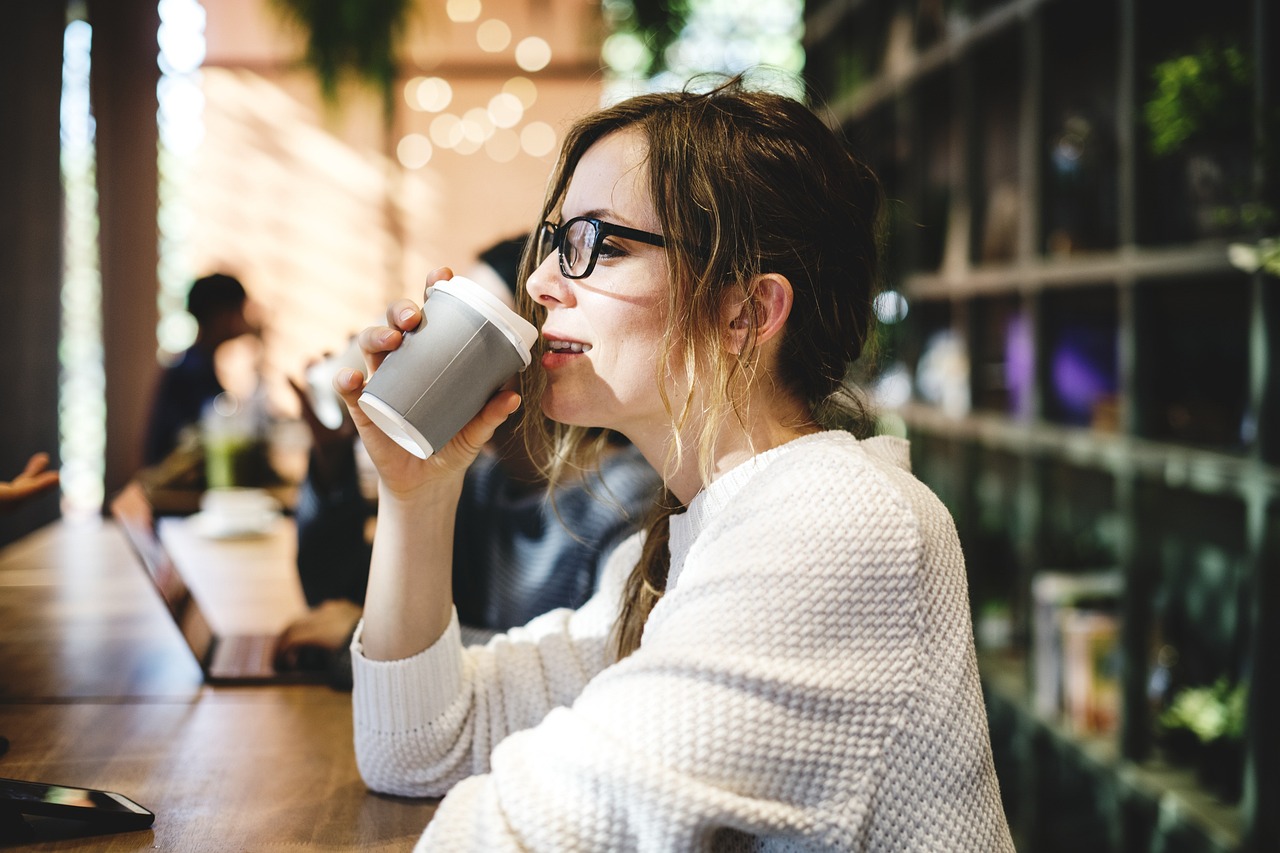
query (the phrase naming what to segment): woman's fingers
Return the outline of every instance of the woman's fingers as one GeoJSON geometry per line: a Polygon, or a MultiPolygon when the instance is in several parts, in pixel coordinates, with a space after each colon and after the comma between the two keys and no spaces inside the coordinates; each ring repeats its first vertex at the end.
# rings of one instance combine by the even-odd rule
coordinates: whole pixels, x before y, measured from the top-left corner
{"type": "Polygon", "coordinates": [[[440,462],[449,466],[458,465],[464,468],[470,466],[483,447],[491,440],[495,432],[519,407],[521,400],[519,393],[508,390],[500,390],[488,401],[478,414],[461,429],[458,433],[439,453],[440,462]]]}
{"type": "Polygon", "coordinates": [[[422,319],[422,315],[420,307],[410,299],[400,299],[388,306],[387,314],[388,326],[404,331],[413,331],[417,329],[422,319]]]}
{"type": "MultiPolygon", "coordinates": [[[[333,380],[333,388],[345,403],[356,427],[364,438],[366,449],[375,454],[375,463],[384,453],[390,453],[398,459],[404,451],[392,449],[391,440],[372,422],[359,406],[359,399],[366,385],[366,380],[388,355],[402,345],[406,333],[416,330],[424,319],[422,308],[406,298],[393,303],[387,310],[387,325],[367,327],[357,335],[357,343],[363,353],[367,369],[365,374],[350,368],[339,370],[333,380]]],[[[428,467],[438,467],[452,471],[466,470],[502,423],[520,406],[520,396],[512,390],[505,389],[496,393],[476,416],[443,448],[427,461],[428,467]]],[[[447,266],[431,271],[427,278],[428,287],[452,277],[452,272],[447,266]]],[[[407,473],[408,469],[400,467],[399,472],[407,473]]],[[[391,462],[392,456],[386,456],[384,461],[391,462]]]]}
{"type": "Polygon", "coordinates": [[[357,334],[357,343],[364,357],[367,374],[376,370],[388,353],[398,348],[403,341],[405,332],[417,329],[422,319],[421,309],[409,299],[394,302],[387,310],[388,325],[367,327],[357,334]]]}
{"type": "Polygon", "coordinates": [[[428,273],[426,283],[428,288],[439,282],[453,278],[454,274],[450,267],[444,266],[435,269],[428,273]]]}
{"type": "Polygon", "coordinates": [[[352,417],[363,416],[362,410],[358,408],[357,402],[365,384],[363,375],[358,371],[351,368],[344,368],[335,375],[333,382],[333,387],[347,406],[352,417]]]}

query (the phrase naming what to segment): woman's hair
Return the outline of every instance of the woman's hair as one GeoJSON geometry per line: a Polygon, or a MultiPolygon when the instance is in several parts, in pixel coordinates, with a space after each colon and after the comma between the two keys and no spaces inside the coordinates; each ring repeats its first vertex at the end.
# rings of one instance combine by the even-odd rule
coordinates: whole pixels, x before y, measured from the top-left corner
{"type": "MultiPolygon", "coordinates": [[[[875,176],[806,105],[778,94],[748,90],[738,77],[708,92],[669,92],[637,96],[582,118],[569,131],[548,188],[541,219],[556,220],[575,169],[588,148],[610,133],[633,128],[646,138],[648,177],[652,201],[665,238],[669,280],[666,341],[654,380],[663,391],[675,438],[670,463],[693,453],[707,480],[715,437],[728,422],[749,423],[748,399],[757,361],[755,312],[746,311],[747,342],[739,354],[726,347],[722,320],[726,300],[751,300],[751,286],[765,273],[783,274],[793,286],[793,304],[781,338],[775,384],[802,404],[817,424],[865,433],[870,419],[859,398],[844,381],[849,365],[860,357],[870,338],[871,303],[879,274],[881,191],[875,176]],[[669,400],[661,376],[684,376],[687,396],[669,400]],[[697,446],[685,446],[679,439],[693,423],[697,446]]],[[[665,588],[668,565],[667,534],[669,515],[681,507],[669,493],[651,517],[642,557],[632,574],[616,637],[620,658],[637,648],[644,621],[665,588]]],[[[597,431],[551,423],[539,413],[545,379],[539,370],[524,373],[525,416],[534,457],[547,459],[546,472],[552,485],[568,472],[595,464],[604,443],[597,431]]],[[[539,260],[526,251],[520,278],[526,280],[539,260]]],[[[525,308],[541,321],[543,310],[523,296],[525,308]]]]}

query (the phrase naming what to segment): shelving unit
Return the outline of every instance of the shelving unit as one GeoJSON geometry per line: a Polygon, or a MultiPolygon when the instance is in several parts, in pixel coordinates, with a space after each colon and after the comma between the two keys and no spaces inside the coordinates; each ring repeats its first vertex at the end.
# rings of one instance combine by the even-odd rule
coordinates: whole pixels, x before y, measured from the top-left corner
{"type": "Polygon", "coordinates": [[[1018,849],[1032,851],[1280,851],[1280,657],[1280,278],[1233,266],[1227,247],[1280,233],[1280,12],[1265,0],[807,0],[807,83],[826,115],[881,177],[891,203],[887,282],[908,298],[906,320],[882,329],[881,375],[910,376],[913,394],[888,417],[912,439],[914,466],[952,510],[966,550],[979,644],[1008,635],[980,654],[998,769],[1018,849]],[[1119,574],[1122,591],[1114,605],[1119,722],[1086,732],[1068,715],[1047,712],[1035,702],[1036,584],[1052,573],[1069,579],[1102,569],[1119,574]],[[1242,768],[1219,761],[1238,796],[1183,764],[1155,720],[1177,690],[1220,680],[1248,687],[1242,768]],[[1197,119],[1197,112],[1173,113],[1154,75],[1187,75],[1188,62],[1200,81],[1216,82],[1216,108],[1180,146],[1157,150],[1170,116],[1197,119]],[[1003,613],[1008,631],[986,631],[1003,613]]]}

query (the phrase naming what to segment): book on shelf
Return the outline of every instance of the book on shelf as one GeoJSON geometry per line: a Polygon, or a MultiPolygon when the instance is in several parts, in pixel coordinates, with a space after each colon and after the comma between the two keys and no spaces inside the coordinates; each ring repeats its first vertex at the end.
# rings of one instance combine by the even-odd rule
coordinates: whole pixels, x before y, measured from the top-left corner
{"type": "Polygon", "coordinates": [[[1113,732],[1119,717],[1118,644],[1119,628],[1116,612],[1123,581],[1117,569],[1074,571],[1042,571],[1032,581],[1033,704],[1037,713],[1047,719],[1062,721],[1071,731],[1082,734],[1113,732]]]}

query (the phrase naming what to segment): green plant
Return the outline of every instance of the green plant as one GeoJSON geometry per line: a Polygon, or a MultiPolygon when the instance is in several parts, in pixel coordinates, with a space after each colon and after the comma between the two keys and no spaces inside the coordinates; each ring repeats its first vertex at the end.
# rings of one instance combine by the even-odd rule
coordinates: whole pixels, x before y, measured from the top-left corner
{"type": "Polygon", "coordinates": [[[630,34],[644,46],[645,56],[641,59],[637,70],[646,76],[656,75],[667,68],[666,59],[667,50],[682,33],[690,13],[690,0],[606,0],[603,4],[606,19],[614,32],[630,34]]]}
{"type": "Polygon", "coordinates": [[[1184,730],[1193,733],[1201,743],[1206,744],[1222,741],[1239,741],[1243,736],[1247,689],[1242,685],[1232,685],[1226,678],[1221,678],[1212,685],[1184,688],[1175,695],[1170,705],[1157,720],[1162,728],[1172,731],[1184,730]]]}
{"type": "Polygon", "coordinates": [[[1249,140],[1251,136],[1251,109],[1253,64],[1249,56],[1235,44],[1206,41],[1193,52],[1155,64],[1151,75],[1156,88],[1142,110],[1150,133],[1149,142],[1151,151],[1158,156],[1169,156],[1211,138],[1249,140]]]}
{"type": "Polygon", "coordinates": [[[322,95],[327,103],[334,106],[338,100],[338,89],[341,78],[348,75],[377,89],[383,97],[384,115],[388,120],[393,113],[398,69],[397,48],[406,28],[413,0],[273,0],[274,6],[284,18],[305,31],[306,39],[305,61],[316,75],[322,95]]]}
{"type": "Polygon", "coordinates": [[[1233,243],[1228,246],[1229,261],[1236,267],[1246,272],[1253,273],[1260,269],[1273,276],[1280,277],[1280,237],[1268,237],[1260,240],[1255,244],[1233,243]]]}

